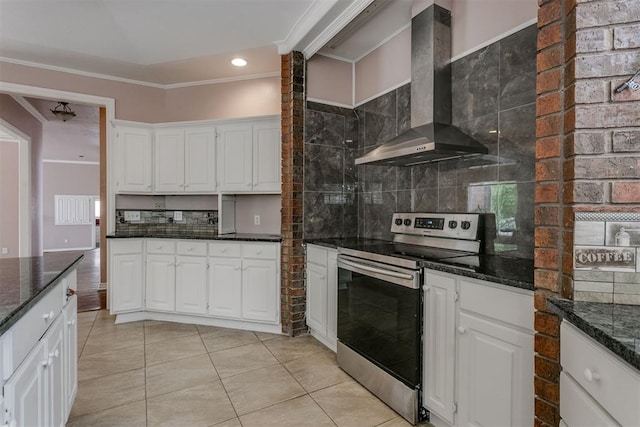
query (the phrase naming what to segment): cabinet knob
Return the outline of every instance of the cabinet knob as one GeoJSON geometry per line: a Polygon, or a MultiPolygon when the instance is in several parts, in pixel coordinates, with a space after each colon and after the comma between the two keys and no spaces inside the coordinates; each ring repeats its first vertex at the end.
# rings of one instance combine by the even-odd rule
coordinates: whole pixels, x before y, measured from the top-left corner
{"type": "Polygon", "coordinates": [[[325,276],[324,275],[320,275],[320,279],[325,279],[325,276]]]}
{"type": "Polygon", "coordinates": [[[43,366],[45,368],[49,367],[53,365],[53,360],[50,356],[49,358],[41,362],[41,366],[43,366]]]}
{"type": "Polygon", "coordinates": [[[225,248],[221,250],[221,253],[226,253],[227,251],[227,249],[225,248]]]}
{"type": "Polygon", "coordinates": [[[69,321],[67,321],[67,325],[73,326],[74,324],[75,326],[76,320],[75,318],[69,321]]]}
{"type": "Polygon", "coordinates": [[[160,245],[156,246],[156,249],[162,249],[162,247],[163,246],[160,245]]]}
{"type": "Polygon", "coordinates": [[[458,327],[458,331],[460,334],[464,334],[466,332],[466,328],[465,328],[461,326],[458,327]]]}
{"type": "Polygon", "coordinates": [[[599,381],[601,377],[600,376],[598,372],[593,371],[589,368],[585,368],[583,374],[585,378],[588,382],[599,381]]]}
{"type": "Polygon", "coordinates": [[[190,247],[189,249],[188,247],[188,251],[193,251],[194,249],[194,247],[190,247]]]}
{"type": "Polygon", "coordinates": [[[57,349],[53,352],[50,352],[49,354],[49,358],[58,358],[60,354],[59,349],[57,349]]]}
{"type": "Polygon", "coordinates": [[[52,320],[54,317],[55,314],[52,310],[51,312],[42,314],[42,318],[45,320],[52,320]]]}
{"type": "Polygon", "coordinates": [[[256,255],[258,255],[262,253],[262,250],[256,250],[256,255]]]}

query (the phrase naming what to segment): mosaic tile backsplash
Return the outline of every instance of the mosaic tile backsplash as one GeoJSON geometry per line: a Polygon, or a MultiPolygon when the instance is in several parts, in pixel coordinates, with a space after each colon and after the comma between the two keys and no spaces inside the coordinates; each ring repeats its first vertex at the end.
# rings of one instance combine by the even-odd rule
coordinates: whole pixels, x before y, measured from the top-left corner
{"type": "Polygon", "coordinates": [[[214,210],[200,210],[190,211],[186,210],[180,211],[182,215],[182,219],[176,219],[177,215],[175,210],[140,210],[118,209],[116,212],[116,234],[123,236],[165,235],[170,236],[212,236],[218,234],[218,211],[214,210]],[[131,220],[126,218],[128,213],[136,213],[137,211],[140,215],[140,219],[131,220]]]}
{"type": "Polygon", "coordinates": [[[623,304],[640,305],[640,261],[637,257],[640,253],[640,214],[626,213],[576,213],[574,233],[574,300],[623,304]]]}

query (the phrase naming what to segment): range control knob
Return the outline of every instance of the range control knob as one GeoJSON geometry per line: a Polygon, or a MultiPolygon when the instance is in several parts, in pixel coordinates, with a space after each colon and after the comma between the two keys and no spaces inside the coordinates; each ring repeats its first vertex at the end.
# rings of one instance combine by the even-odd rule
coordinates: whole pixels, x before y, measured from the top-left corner
{"type": "Polygon", "coordinates": [[[467,230],[471,227],[471,223],[468,221],[462,221],[461,223],[461,227],[463,230],[467,230]]]}
{"type": "Polygon", "coordinates": [[[404,221],[404,225],[406,226],[410,226],[412,223],[411,219],[405,219],[404,221]]]}
{"type": "Polygon", "coordinates": [[[401,218],[397,218],[395,219],[395,223],[397,226],[401,226],[403,221],[402,220],[401,218]]]}
{"type": "Polygon", "coordinates": [[[450,222],[449,220],[448,227],[451,229],[455,229],[457,226],[457,221],[453,220],[451,220],[450,222]]]}

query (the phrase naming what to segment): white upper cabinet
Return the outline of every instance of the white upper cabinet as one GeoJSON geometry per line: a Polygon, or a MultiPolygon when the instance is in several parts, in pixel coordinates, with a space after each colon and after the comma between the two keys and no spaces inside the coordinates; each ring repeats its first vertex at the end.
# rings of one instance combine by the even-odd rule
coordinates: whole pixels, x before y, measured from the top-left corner
{"type": "Polygon", "coordinates": [[[152,134],[151,129],[143,127],[127,126],[118,126],[116,129],[116,135],[117,139],[116,150],[116,192],[129,193],[151,193],[153,189],[152,186],[152,169],[151,165],[152,155],[152,134]]]}
{"type": "Polygon", "coordinates": [[[265,119],[252,122],[231,123],[218,126],[218,141],[217,162],[219,173],[219,190],[227,192],[240,192],[277,193],[281,191],[281,146],[279,121],[275,119],[265,119]]]}
{"type": "Polygon", "coordinates": [[[215,129],[211,127],[172,127],[159,129],[155,131],[154,169],[154,189],[156,193],[212,193],[216,191],[215,168],[215,129]]]}

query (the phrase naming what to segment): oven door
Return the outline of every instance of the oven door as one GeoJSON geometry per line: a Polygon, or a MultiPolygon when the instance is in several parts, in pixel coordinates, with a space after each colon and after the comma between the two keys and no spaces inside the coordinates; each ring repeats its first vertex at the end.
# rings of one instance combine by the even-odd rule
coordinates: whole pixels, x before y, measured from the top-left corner
{"type": "Polygon", "coordinates": [[[420,337],[421,315],[420,272],[359,259],[339,254],[338,259],[339,285],[338,290],[338,339],[344,344],[413,389],[420,384],[420,337]]]}

